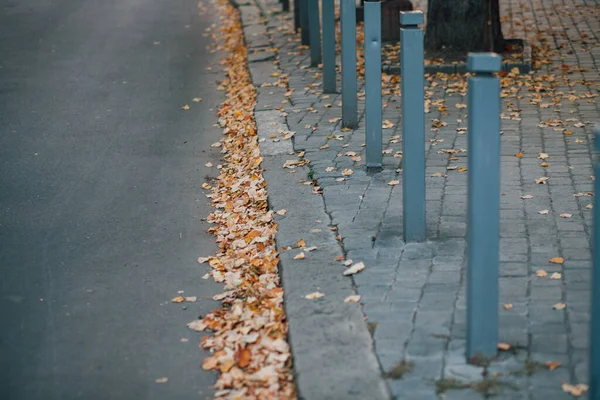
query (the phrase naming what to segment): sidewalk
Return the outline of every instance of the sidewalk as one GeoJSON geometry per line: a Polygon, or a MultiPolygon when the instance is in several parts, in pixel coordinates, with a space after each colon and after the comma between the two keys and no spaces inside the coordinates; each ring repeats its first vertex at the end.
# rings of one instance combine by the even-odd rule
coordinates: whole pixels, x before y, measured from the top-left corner
{"type": "Polygon", "coordinates": [[[561,3],[539,0],[502,2],[505,37],[527,39],[534,45],[539,69],[530,75],[509,74],[502,78],[502,104],[500,290],[500,341],[507,347],[486,369],[465,364],[465,253],[467,161],[466,80],[461,76],[428,76],[426,125],[428,242],[405,244],[402,237],[402,133],[398,77],[384,76],[384,153],[384,171],[368,174],[364,164],[364,85],[359,81],[359,128],[353,132],[341,128],[341,95],[322,95],[320,70],[309,67],[309,55],[293,32],[291,14],[283,12],[274,0],[257,0],[257,4],[240,6],[250,53],[250,69],[258,91],[257,120],[271,204],[275,210],[286,208],[288,213],[279,217],[278,248],[294,248],[280,253],[291,344],[301,399],[379,398],[434,399],[443,394],[445,399],[480,399],[495,393],[497,399],[569,399],[561,383],[587,383],[587,368],[591,254],[592,122],[599,119],[598,93],[600,5],[597,1],[573,0],[561,3]],[[344,277],[340,254],[355,263],[363,261],[367,268],[351,277],[344,277]],[[301,239],[318,250],[303,252],[305,259],[294,259],[301,251],[295,243],[301,239]],[[355,291],[360,297],[365,324],[357,304],[343,301],[355,291]],[[315,291],[325,297],[308,301],[304,296],[315,291]],[[256,5],[266,14],[261,20],[256,5]]]}

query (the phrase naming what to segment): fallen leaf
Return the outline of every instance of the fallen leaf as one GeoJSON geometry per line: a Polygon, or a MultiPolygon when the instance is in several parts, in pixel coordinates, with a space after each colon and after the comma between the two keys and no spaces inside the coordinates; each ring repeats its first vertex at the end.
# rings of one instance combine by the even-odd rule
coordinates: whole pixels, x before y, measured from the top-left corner
{"type": "Polygon", "coordinates": [[[358,303],[360,300],[361,296],[359,295],[351,295],[347,297],[346,297],[344,301],[344,302],[349,303],[349,302],[354,303],[358,303]]]}
{"type": "Polygon", "coordinates": [[[505,351],[507,351],[511,349],[511,345],[507,343],[498,343],[497,346],[498,350],[505,351]]]}
{"type": "Polygon", "coordinates": [[[202,100],[202,98],[196,97],[195,99],[194,97],[192,101],[195,102],[201,102],[202,100]]]}
{"type": "Polygon", "coordinates": [[[250,362],[252,354],[251,353],[247,348],[241,348],[236,351],[235,355],[235,359],[237,363],[240,368],[244,368],[248,366],[250,362]]]}
{"type": "Polygon", "coordinates": [[[206,329],[206,325],[203,320],[195,320],[187,324],[187,327],[193,330],[198,331],[200,332],[205,330],[206,329]]]}
{"type": "Polygon", "coordinates": [[[158,378],[154,381],[157,383],[164,383],[168,382],[168,378],[166,377],[160,377],[162,378],[158,378]]]}
{"type": "Polygon", "coordinates": [[[571,218],[573,214],[567,213],[563,213],[559,215],[561,216],[559,217],[564,218],[571,218]]]}
{"type": "Polygon", "coordinates": [[[587,205],[586,208],[589,209],[593,209],[593,204],[591,203],[587,205]]]}
{"type": "Polygon", "coordinates": [[[546,361],[545,364],[550,371],[552,371],[559,367],[561,364],[560,362],[556,361],[546,361]]]}
{"type": "Polygon", "coordinates": [[[571,385],[571,384],[566,383],[562,383],[562,389],[563,391],[576,397],[582,396],[584,393],[588,391],[588,386],[584,384],[571,385]]]}
{"type": "Polygon", "coordinates": [[[535,183],[538,184],[546,184],[549,178],[550,177],[541,177],[537,179],[535,179],[535,183]]]}
{"type": "Polygon", "coordinates": [[[320,292],[317,291],[306,295],[305,298],[308,299],[313,300],[311,299],[316,299],[324,297],[324,294],[320,292]]]}
{"type": "Polygon", "coordinates": [[[539,153],[538,158],[544,160],[548,158],[550,156],[546,153],[539,153]]]}
{"type": "Polygon", "coordinates": [[[566,135],[572,135],[573,133],[573,131],[567,130],[563,131],[563,134],[566,135]]]}
{"type": "Polygon", "coordinates": [[[549,274],[544,270],[542,269],[538,269],[536,272],[536,276],[539,277],[545,277],[549,274]]]}
{"type": "Polygon", "coordinates": [[[561,279],[562,276],[561,273],[556,272],[554,273],[550,276],[550,279],[557,280],[561,279]]]}
{"type": "Polygon", "coordinates": [[[196,302],[197,300],[197,296],[187,296],[186,298],[185,296],[185,301],[188,302],[196,302]]]}
{"type": "Polygon", "coordinates": [[[523,153],[521,150],[520,152],[514,155],[514,156],[518,158],[522,158],[523,157],[523,153]]]}
{"type": "Polygon", "coordinates": [[[393,180],[389,182],[388,181],[388,185],[393,186],[397,185],[401,182],[398,180],[393,180]]]}
{"type": "Polygon", "coordinates": [[[543,167],[547,167],[550,165],[546,162],[543,162],[539,165],[543,167]]]}
{"type": "Polygon", "coordinates": [[[430,176],[435,177],[441,177],[443,176],[441,172],[437,172],[432,175],[430,176]]]}
{"type": "Polygon", "coordinates": [[[343,275],[347,276],[352,275],[358,273],[363,270],[364,270],[365,266],[363,262],[360,262],[353,265],[347,269],[343,272],[343,275]]]}
{"type": "Polygon", "coordinates": [[[520,199],[531,199],[534,197],[531,195],[525,195],[520,197],[522,198],[520,199]]]}
{"type": "Polygon", "coordinates": [[[395,125],[394,123],[388,120],[384,120],[382,124],[382,128],[385,129],[389,129],[394,127],[395,125]]]}
{"type": "Polygon", "coordinates": [[[504,304],[504,308],[507,310],[511,310],[513,308],[513,304],[504,304]]]}
{"type": "Polygon", "coordinates": [[[197,260],[198,263],[201,264],[202,264],[208,261],[209,259],[209,257],[199,257],[197,260]]]}
{"type": "Polygon", "coordinates": [[[564,258],[560,257],[555,257],[549,260],[550,263],[560,264],[563,264],[564,262],[564,258]]]}
{"type": "Polygon", "coordinates": [[[217,148],[222,146],[222,143],[218,142],[216,142],[212,144],[211,145],[212,148],[217,148]]]}
{"type": "Polygon", "coordinates": [[[353,262],[353,260],[349,259],[347,261],[346,259],[343,263],[344,266],[350,266],[353,262]]]}
{"type": "Polygon", "coordinates": [[[467,170],[467,168],[463,167],[462,167],[458,169],[458,172],[466,172],[467,170]]]}
{"type": "Polygon", "coordinates": [[[564,310],[562,309],[566,308],[566,304],[562,302],[560,302],[555,304],[551,307],[555,310],[564,310]]]}
{"type": "Polygon", "coordinates": [[[305,258],[305,254],[302,252],[299,253],[292,258],[295,260],[304,260],[305,258]]]}
{"type": "Polygon", "coordinates": [[[171,301],[174,303],[181,303],[185,301],[184,297],[182,296],[178,296],[174,298],[171,301]]]}
{"type": "Polygon", "coordinates": [[[549,212],[549,210],[545,209],[546,210],[542,210],[538,211],[538,214],[545,215],[547,215],[549,212]]]}
{"type": "Polygon", "coordinates": [[[202,188],[207,190],[211,189],[212,186],[211,185],[207,183],[203,183],[202,186],[202,188]]]}
{"type": "Polygon", "coordinates": [[[304,239],[300,239],[296,242],[296,246],[301,248],[306,246],[306,241],[304,239]]]}
{"type": "Polygon", "coordinates": [[[188,110],[190,109],[189,105],[186,104],[180,108],[183,110],[188,110]]]}
{"type": "Polygon", "coordinates": [[[216,356],[213,356],[206,358],[203,363],[202,368],[205,370],[210,370],[217,369],[218,363],[217,357],[216,356]]]}
{"type": "Polygon", "coordinates": [[[345,256],[343,255],[338,255],[340,256],[336,256],[334,259],[334,261],[340,261],[344,260],[345,256]]]}
{"type": "Polygon", "coordinates": [[[324,170],[327,172],[331,172],[335,170],[335,168],[333,167],[328,167],[324,170]]]}
{"type": "Polygon", "coordinates": [[[287,211],[286,209],[282,209],[278,211],[277,210],[276,214],[282,216],[286,215],[287,211]]]}
{"type": "Polygon", "coordinates": [[[345,169],[340,173],[345,176],[349,176],[353,174],[355,172],[351,169],[347,168],[345,169]]]}

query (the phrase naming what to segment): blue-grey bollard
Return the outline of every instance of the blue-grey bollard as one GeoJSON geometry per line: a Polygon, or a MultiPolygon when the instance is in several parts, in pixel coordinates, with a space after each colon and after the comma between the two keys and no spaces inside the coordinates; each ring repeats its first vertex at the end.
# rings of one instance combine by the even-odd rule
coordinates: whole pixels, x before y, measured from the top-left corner
{"type": "Polygon", "coordinates": [[[589,381],[589,400],[600,400],[600,212],[598,211],[600,208],[600,124],[594,130],[594,136],[596,156],[594,168],[595,174],[594,186],[595,185],[593,208],[594,217],[593,258],[592,285],[591,313],[590,322],[591,327],[590,338],[589,381]]]}
{"type": "Polygon", "coordinates": [[[300,17],[300,0],[294,0],[294,28],[296,32],[301,28],[300,17]]]}
{"type": "Polygon", "coordinates": [[[357,74],[356,67],[357,63],[356,50],[356,5],[355,0],[340,0],[340,4],[341,14],[340,18],[341,32],[341,55],[342,77],[342,126],[353,129],[357,128],[357,74]]]}
{"type": "Polygon", "coordinates": [[[382,105],[381,56],[381,5],[380,1],[367,0],[364,4],[364,43],[365,65],[365,92],[366,148],[366,163],[368,168],[377,168],[382,166],[382,105]]]}
{"type": "Polygon", "coordinates": [[[311,66],[316,67],[321,63],[321,50],[320,23],[319,0],[306,0],[308,4],[309,34],[310,48],[311,66]]]}
{"type": "Polygon", "coordinates": [[[468,248],[467,283],[467,362],[473,362],[477,358],[493,358],[497,354],[498,334],[498,315],[499,299],[498,295],[500,190],[500,81],[492,74],[501,70],[501,57],[493,53],[469,53],[467,61],[468,71],[477,74],[468,78],[468,199],[467,244],[468,248]]]}
{"type": "Polygon", "coordinates": [[[299,0],[300,12],[301,37],[301,45],[310,45],[310,28],[308,12],[308,0],[299,0]]]}
{"type": "Polygon", "coordinates": [[[403,134],[403,233],[405,242],[417,242],[426,240],[425,148],[424,76],[424,45],[423,30],[418,26],[424,23],[424,17],[422,11],[412,11],[410,12],[400,12],[401,38],[401,71],[402,79],[401,83],[403,134]]]}
{"type": "Polygon", "coordinates": [[[335,37],[335,0],[322,0],[322,19],[323,41],[323,93],[336,93],[336,60],[335,37]]]}

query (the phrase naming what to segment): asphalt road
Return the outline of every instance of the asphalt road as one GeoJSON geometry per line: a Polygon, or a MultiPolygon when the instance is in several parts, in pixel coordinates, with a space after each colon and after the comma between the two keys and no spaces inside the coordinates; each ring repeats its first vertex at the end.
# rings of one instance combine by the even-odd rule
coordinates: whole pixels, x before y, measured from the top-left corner
{"type": "Polygon", "coordinates": [[[211,210],[201,186],[206,176],[216,177],[216,169],[203,166],[209,161],[217,166],[220,153],[209,145],[219,140],[220,132],[213,125],[222,93],[216,91],[217,67],[220,56],[204,49],[211,41],[202,33],[217,21],[213,7],[201,16],[197,0],[0,0],[0,400],[61,399],[196,399],[209,397],[215,375],[200,368],[204,354],[198,347],[200,335],[184,325],[217,306],[210,297],[221,291],[221,285],[200,278],[208,270],[194,260],[217,252],[213,237],[205,233],[208,226],[203,220],[211,210]],[[169,302],[182,289],[187,296],[199,296],[198,302],[181,305],[169,302]],[[204,100],[198,104],[191,101],[196,96],[204,100]],[[189,103],[190,111],[179,109],[189,103]],[[167,383],[155,382],[165,376],[167,383]]]}

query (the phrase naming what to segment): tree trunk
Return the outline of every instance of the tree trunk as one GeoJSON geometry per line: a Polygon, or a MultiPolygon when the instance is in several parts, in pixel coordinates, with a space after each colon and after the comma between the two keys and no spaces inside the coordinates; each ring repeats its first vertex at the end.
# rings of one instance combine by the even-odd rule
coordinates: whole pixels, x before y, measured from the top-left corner
{"type": "Polygon", "coordinates": [[[499,0],[428,0],[427,26],[425,36],[425,45],[428,52],[457,53],[491,51],[502,54],[504,47],[504,41],[500,23],[499,0]]]}

